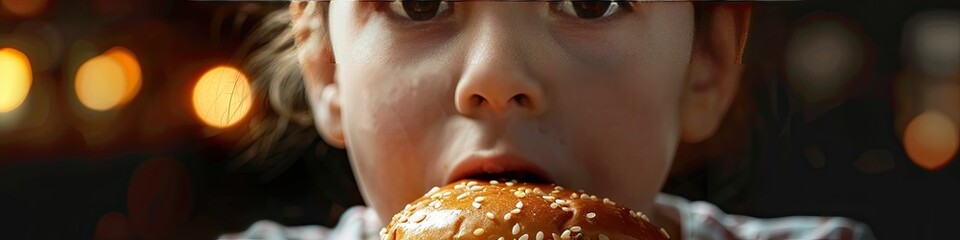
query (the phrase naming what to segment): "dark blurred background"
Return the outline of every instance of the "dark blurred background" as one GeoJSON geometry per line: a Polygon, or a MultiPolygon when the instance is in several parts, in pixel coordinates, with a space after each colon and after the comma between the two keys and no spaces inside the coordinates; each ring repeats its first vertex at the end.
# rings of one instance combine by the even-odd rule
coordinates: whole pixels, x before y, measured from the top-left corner
{"type": "MultiPolygon", "coordinates": [[[[345,208],[362,203],[343,151],[325,146],[310,126],[289,126],[278,133],[275,146],[265,149],[252,148],[248,139],[262,137],[249,131],[260,124],[277,124],[267,116],[277,115],[262,98],[262,88],[250,84],[243,66],[251,51],[264,44],[247,38],[270,13],[287,7],[284,2],[162,1],[132,0],[0,0],[0,237],[8,239],[211,239],[223,233],[242,231],[257,220],[268,219],[287,225],[334,225],[345,208]],[[252,150],[268,152],[273,164],[257,167],[240,167],[235,161],[252,150]]],[[[708,200],[727,212],[767,218],[795,215],[843,216],[867,223],[880,239],[950,239],[960,222],[960,164],[956,163],[960,130],[960,1],[846,1],[755,2],[752,28],[744,62],[747,66],[740,93],[718,135],[703,143],[682,146],[664,191],[695,200],[708,200]]]]}

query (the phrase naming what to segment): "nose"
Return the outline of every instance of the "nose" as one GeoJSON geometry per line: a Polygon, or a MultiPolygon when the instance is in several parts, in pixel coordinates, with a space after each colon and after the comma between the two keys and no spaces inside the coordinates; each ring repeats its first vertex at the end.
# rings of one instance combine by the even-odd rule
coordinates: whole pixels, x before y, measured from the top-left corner
{"type": "Polygon", "coordinates": [[[513,67],[506,67],[495,64],[489,64],[477,63],[469,67],[456,88],[455,98],[455,104],[458,112],[462,115],[470,117],[491,116],[498,116],[512,114],[537,115],[543,112],[546,107],[542,91],[536,82],[530,79],[513,67]]]}
{"type": "Polygon", "coordinates": [[[455,105],[458,112],[462,115],[473,118],[482,117],[501,117],[505,115],[516,114],[528,116],[540,115],[547,108],[541,83],[533,77],[532,70],[523,60],[526,53],[520,49],[524,47],[522,42],[506,36],[511,36],[507,28],[497,28],[494,24],[490,24],[473,40],[468,55],[470,57],[455,91],[455,105]]]}

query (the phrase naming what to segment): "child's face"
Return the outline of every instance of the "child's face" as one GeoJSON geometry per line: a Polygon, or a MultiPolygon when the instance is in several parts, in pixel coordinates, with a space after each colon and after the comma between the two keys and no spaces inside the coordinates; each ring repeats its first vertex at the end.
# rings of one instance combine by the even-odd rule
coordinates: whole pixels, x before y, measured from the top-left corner
{"type": "MultiPolygon", "coordinates": [[[[434,186],[477,175],[529,178],[587,190],[635,208],[648,211],[666,176],[676,148],[683,135],[685,96],[688,90],[694,34],[694,8],[688,3],[626,4],[610,7],[560,3],[530,2],[520,3],[458,2],[424,6],[427,12],[414,12],[416,7],[393,3],[336,1],[329,3],[329,39],[336,66],[325,70],[307,69],[308,87],[320,129],[328,141],[347,148],[365,198],[385,219],[434,186]],[[425,21],[415,21],[410,18],[431,18],[425,21]],[[592,14],[600,19],[584,19],[592,14]]],[[[312,67],[308,56],[304,68],[312,67]]]]}

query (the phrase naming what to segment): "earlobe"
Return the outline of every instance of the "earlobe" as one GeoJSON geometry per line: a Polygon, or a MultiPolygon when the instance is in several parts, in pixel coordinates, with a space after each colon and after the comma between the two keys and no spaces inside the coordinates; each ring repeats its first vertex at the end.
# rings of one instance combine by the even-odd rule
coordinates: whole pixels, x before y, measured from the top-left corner
{"type": "Polygon", "coordinates": [[[314,110],[315,123],[321,136],[326,142],[332,146],[340,148],[345,148],[345,141],[342,124],[340,99],[339,98],[339,90],[336,82],[323,86],[315,105],[314,110]]]}
{"type": "Polygon", "coordinates": [[[300,65],[303,75],[304,87],[306,88],[308,101],[313,111],[314,121],[318,131],[325,141],[332,146],[340,148],[345,148],[345,141],[342,127],[340,95],[338,82],[334,79],[336,69],[334,64],[327,61],[328,57],[313,51],[318,51],[322,53],[328,53],[330,52],[315,48],[302,48],[300,56],[300,65]]]}
{"type": "Polygon", "coordinates": [[[684,142],[693,143],[705,140],[716,132],[736,95],[743,68],[740,61],[746,39],[749,22],[750,9],[749,5],[739,5],[720,4],[702,10],[712,11],[707,22],[697,29],[702,36],[697,38],[691,60],[687,81],[684,87],[680,113],[681,138],[684,142]]]}
{"type": "Polygon", "coordinates": [[[688,143],[696,143],[707,139],[716,132],[736,95],[742,69],[742,65],[736,64],[723,67],[709,63],[695,64],[697,67],[691,67],[690,82],[685,88],[680,117],[681,125],[681,139],[688,143]]]}
{"type": "Polygon", "coordinates": [[[324,13],[322,9],[322,3],[317,1],[295,1],[290,4],[291,26],[295,40],[300,67],[307,94],[307,99],[312,109],[315,126],[325,142],[334,147],[345,148],[345,140],[342,125],[339,86],[334,78],[336,69],[333,54],[329,40],[325,30],[324,13]]]}

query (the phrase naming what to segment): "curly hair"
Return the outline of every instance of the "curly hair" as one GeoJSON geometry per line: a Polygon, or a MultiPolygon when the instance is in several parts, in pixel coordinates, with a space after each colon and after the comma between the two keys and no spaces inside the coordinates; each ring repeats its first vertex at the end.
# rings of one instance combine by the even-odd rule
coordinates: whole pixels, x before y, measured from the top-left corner
{"type": "Polygon", "coordinates": [[[308,1],[292,2],[290,7],[302,10],[300,18],[313,18],[321,21],[293,21],[294,14],[286,8],[275,10],[264,19],[248,37],[245,44],[254,49],[245,59],[244,69],[252,79],[254,96],[254,102],[263,110],[256,113],[250,122],[249,131],[238,144],[234,159],[227,165],[228,171],[261,171],[267,173],[260,179],[267,181],[281,173],[315,145],[321,153],[332,149],[321,141],[314,125],[302,78],[298,56],[299,49],[307,47],[316,48],[324,41],[325,34],[308,34],[324,27],[326,20],[322,17],[326,2],[308,1]]]}

